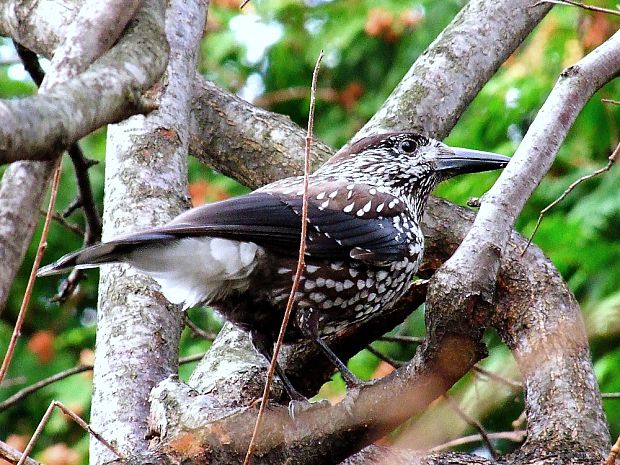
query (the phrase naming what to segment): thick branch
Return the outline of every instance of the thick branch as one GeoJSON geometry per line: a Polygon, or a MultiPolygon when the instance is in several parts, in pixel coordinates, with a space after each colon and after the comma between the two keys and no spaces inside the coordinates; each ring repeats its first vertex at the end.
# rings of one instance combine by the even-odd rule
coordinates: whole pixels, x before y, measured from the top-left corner
{"type": "MultiPolygon", "coordinates": [[[[529,130],[511,162],[485,197],[474,225],[457,251],[432,278],[426,311],[433,313],[439,309],[454,307],[465,309],[472,318],[478,318],[483,325],[491,317],[496,279],[500,264],[500,258],[505,252],[514,220],[533,191],[549,168],[560,145],[575,118],[593,93],[620,72],[620,33],[616,33],[611,39],[563,73],[529,130]]],[[[580,318],[569,313],[564,317],[552,312],[533,316],[520,314],[522,327],[501,327],[520,362],[525,375],[531,375],[528,381],[537,388],[529,392],[532,397],[554,392],[544,407],[527,409],[538,414],[534,416],[536,423],[530,423],[531,443],[537,443],[550,435],[567,439],[562,433],[561,425],[566,425],[567,413],[556,404],[573,405],[585,397],[591,401],[596,421],[589,419],[583,429],[596,429],[587,437],[596,438],[594,449],[600,452],[607,448],[606,429],[598,424],[602,414],[597,390],[573,392],[573,386],[564,382],[557,385],[549,376],[549,372],[556,370],[560,379],[570,378],[583,388],[592,388],[595,384],[590,364],[585,361],[589,355],[580,318]],[[570,336],[561,342],[550,336],[551,331],[570,336]]],[[[543,305],[549,307],[554,295],[545,288],[535,292],[535,281],[526,288],[533,302],[542,295],[547,297],[543,305]]],[[[562,306],[574,308],[577,304],[564,302],[562,306]]],[[[550,284],[543,274],[540,278],[543,284],[550,284]]],[[[560,286],[563,281],[558,277],[554,287],[560,286]]]]}
{"type": "MultiPolygon", "coordinates": [[[[48,95],[39,95],[22,100],[1,103],[0,107],[9,113],[3,121],[1,158],[9,153],[3,151],[22,149],[26,152],[37,152],[43,155],[66,146],[88,132],[110,121],[117,121],[143,109],[140,103],[142,91],[150,87],[163,71],[167,58],[167,46],[156,19],[148,9],[143,9],[136,20],[114,47],[81,75],[67,82],[53,87],[48,95]],[[44,105],[33,114],[38,115],[36,120],[29,112],[39,105],[44,105]],[[12,128],[16,130],[15,137],[5,133],[12,128]],[[47,128],[51,132],[46,132],[41,128],[47,128]]],[[[37,220],[39,207],[51,172],[50,163],[13,163],[4,174],[0,188],[0,260],[6,265],[0,268],[0,310],[4,306],[11,285],[25,253],[37,220]]],[[[28,25],[32,17],[44,16],[37,7],[27,11],[22,9],[33,5],[18,5],[7,3],[3,12],[11,11],[17,24],[9,23],[17,31],[28,25]]],[[[51,8],[47,11],[48,19],[56,18],[51,12],[57,11],[47,2],[41,2],[51,8]]],[[[45,27],[40,27],[39,32],[46,32],[45,27]]],[[[47,39],[39,36],[38,40],[47,39]]]]}
{"type": "MultiPolygon", "coordinates": [[[[133,118],[108,128],[106,152],[106,181],[104,237],[108,238],[130,230],[165,223],[188,207],[187,174],[188,129],[192,91],[191,83],[195,73],[197,56],[206,18],[207,2],[196,0],[174,0],[167,2],[159,1],[150,3],[163,20],[164,4],[169,5],[166,14],[166,37],[170,44],[170,58],[165,77],[155,89],[161,107],[145,117],[133,118]]],[[[178,348],[184,317],[179,308],[167,302],[159,292],[159,286],[152,280],[126,267],[115,266],[102,269],[100,278],[96,360],[93,380],[94,388],[91,419],[93,427],[109,440],[113,440],[126,451],[139,452],[148,448],[146,420],[149,412],[148,395],[153,386],[178,370],[178,348]]],[[[92,442],[90,451],[91,463],[102,464],[114,457],[97,442],[92,442]]]]}

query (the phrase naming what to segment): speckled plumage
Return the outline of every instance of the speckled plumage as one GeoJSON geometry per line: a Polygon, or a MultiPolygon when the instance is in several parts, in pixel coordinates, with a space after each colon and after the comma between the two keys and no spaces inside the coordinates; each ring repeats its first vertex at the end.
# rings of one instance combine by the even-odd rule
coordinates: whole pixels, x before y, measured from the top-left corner
{"type": "MultiPolygon", "coordinates": [[[[367,319],[376,312],[391,306],[407,291],[422,259],[424,244],[420,223],[428,195],[440,181],[456,174],[502,168],[508,159],[502,156],[462,149],[452,149],[437,141],[415,133],[394,133],[377,135],[362,139],[339,153],[309,177],[306,265],[285,342],[313,338],[351,383],[353,377],[320,338],[367,319]]],[[[163,292],[172,302],[190,306],[198,304],[211,304],[226,318],[252,333],[258,349],[269,357],[272,342],[279,329],[293,279],[300,239],[303,192],[303,177],[292,177],[275,182],[244,196],[192,209],[182,214],[166,225],[127,235],[67,256],[41,270],[42,275],[56,273],[71,267],[85,268],[113,262],[128,263],[150,275],[160,283],[163,292]]],[[[290,393],[294,389],[286,382],[290,393]]]]}

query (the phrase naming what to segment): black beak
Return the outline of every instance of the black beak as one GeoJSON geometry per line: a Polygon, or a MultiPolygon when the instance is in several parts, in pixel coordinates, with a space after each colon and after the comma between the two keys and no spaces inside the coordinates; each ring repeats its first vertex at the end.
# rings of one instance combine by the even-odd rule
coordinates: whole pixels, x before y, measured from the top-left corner
{"type": "Polygon", "coordinates": [[[511,159],[503,155],[470,149],[449,147],[438,156],[436,170],[446,176],[454,176],[460,174],[479,172],[500,169],[505,167],[511,159]]]}

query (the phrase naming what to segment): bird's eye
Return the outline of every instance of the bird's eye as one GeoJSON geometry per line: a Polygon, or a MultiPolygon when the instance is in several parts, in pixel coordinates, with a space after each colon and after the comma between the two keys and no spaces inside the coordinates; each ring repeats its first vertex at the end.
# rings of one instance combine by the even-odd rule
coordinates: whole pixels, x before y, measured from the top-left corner
{"type": "Polygon", "coordinates": [[[417,147],[415,143],[411,140],[410,139],[406,139],[400,143],[400,150],[406,153],[411,153],[415,151],[417,147]]]}

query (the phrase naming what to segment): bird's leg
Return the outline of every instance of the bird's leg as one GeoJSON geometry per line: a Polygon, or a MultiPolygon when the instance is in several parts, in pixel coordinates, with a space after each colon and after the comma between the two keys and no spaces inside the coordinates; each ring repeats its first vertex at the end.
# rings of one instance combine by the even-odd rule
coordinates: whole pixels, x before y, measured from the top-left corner
{"type": "MultiPolygon", "coordinates": [[[[267,359],[268,363],[271,363],[273,354],[273,339],[264,333],[257,331],[250,331],[250,335],[251,341],[255,349],[267,359]]],[[[280,378],[282,380],[283,386],[290,400],[296,402],[304,402],[309,403],[308,399],[296,390],[278,362],[276,360],[275,365],[275,369],[276,373],[280,378]]]]}
{"type": "Polygon", "coordinates": [[[344,362],[338,357],[320,337],[318,323],[318,312],[312,309],[298,309],[296,322],[299,329],[306,338],[312,340],[319,348],[328,359],[341,373],[348,388],[351,389],[359,386],[361,382],[348,368],[344,362]]]}

